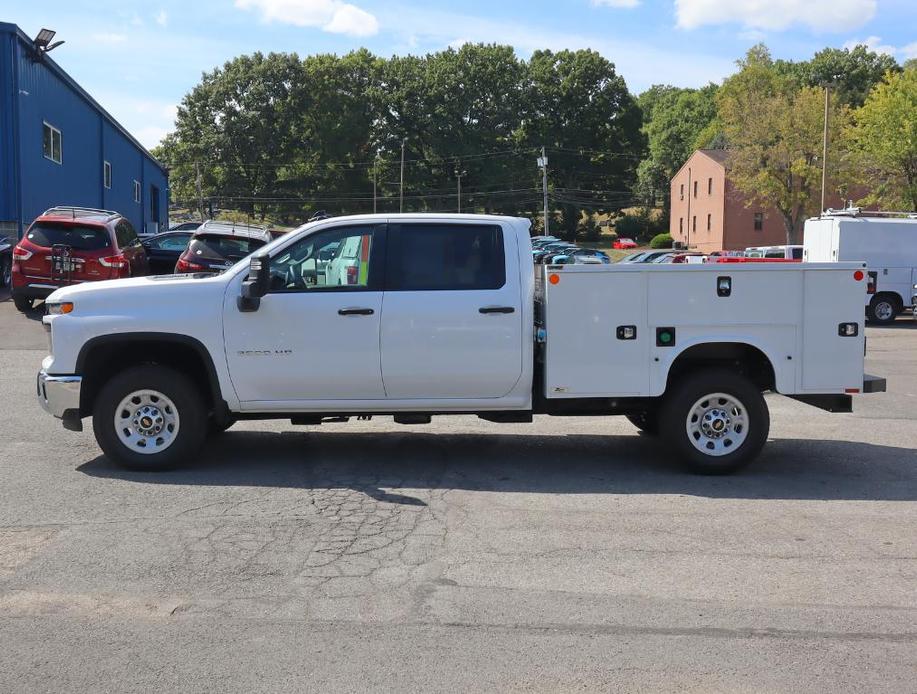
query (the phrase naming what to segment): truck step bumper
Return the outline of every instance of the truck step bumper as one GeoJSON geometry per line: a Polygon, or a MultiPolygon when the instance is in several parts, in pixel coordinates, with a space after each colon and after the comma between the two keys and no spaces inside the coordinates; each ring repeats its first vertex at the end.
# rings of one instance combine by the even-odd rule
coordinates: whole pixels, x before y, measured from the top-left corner
{"type": "Polygon", "coordinates": [[[886,387],[887,383],[885,378],[866,374],[864,377],[863,388],[862,393],[873,393],[886,392],[886,387]]]}

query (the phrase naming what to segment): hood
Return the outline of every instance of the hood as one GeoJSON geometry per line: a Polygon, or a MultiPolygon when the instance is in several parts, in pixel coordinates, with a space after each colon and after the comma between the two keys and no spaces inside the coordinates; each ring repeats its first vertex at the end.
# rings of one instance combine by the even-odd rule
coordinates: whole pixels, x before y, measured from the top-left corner
{"type": "Polygon", "coordinates": [[[105,297],[110,300],[115,300],[120,294],[154,293],[173,290],[178,287],[185,288],[214,284],[214,280],[219,280],[219,284],[225,283],[227,276],[202,273],[192,274],[149,276],[81,283],[59,288],[48,297],[47,301],[67,301],[96,296],[105,297]]]}

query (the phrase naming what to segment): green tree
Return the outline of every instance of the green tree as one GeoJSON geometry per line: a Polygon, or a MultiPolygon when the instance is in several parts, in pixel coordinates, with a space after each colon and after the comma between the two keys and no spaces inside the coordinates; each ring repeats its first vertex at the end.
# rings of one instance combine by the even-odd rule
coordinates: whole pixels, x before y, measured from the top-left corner
{"type": "MultiPolygon", "coordinates": [[[[726,81],[717,96],[719,118],[728,145],[730,178],[751,204],[777,208],[784,222],[788,243],[798,243],[803,220],[819,210],[824,99],[822,90],[812,87],[798,87],[794,80],[779,72],[764,47],[755,47],[740,64],[740,71],[726,81]]],[[[832,150],[838,153],[843,143],[841,135],[849,119],[848,110],[835,102],[830,115],[832,150]]]]}
{"type": "Polygon", "coordinates": [[[816,53],[811,60],[798,62],[784,61],[775,61],[774,66],[779,73],[792,77],[800,86],[819,87],[830,85],[841,103],[856,107],[862,105],[870,91],[875,85],[881,82],[888,71],[897,72],[901,70],[894,58],[888,55],[876,53],[864,45],[858,45],[851,49],[826,48],[816,53]]]}
{"type": "Polygon", "coordinates": [[[917,115],[917,66],[901,72],[889,72],[884,82],[875,87],[862,107],[855,112],[853,125],[850,131],[852,147],[852,159],[861,176],[861,183],[868,186],[872,192],[864,199],[865,203],[877,203],[888,209],[905,209],[917,211],[917,115]]]}

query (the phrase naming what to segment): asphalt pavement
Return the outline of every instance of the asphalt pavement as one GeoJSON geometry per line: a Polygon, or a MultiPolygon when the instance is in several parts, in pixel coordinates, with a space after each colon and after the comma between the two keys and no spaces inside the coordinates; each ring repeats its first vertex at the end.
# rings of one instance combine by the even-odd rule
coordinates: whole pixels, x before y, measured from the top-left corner
{"type": "Polygon", "coordinates": [[[298,428],[286,422],[246,422],[234,426],[185,469],[162,474],[124,472],[101,456],[90,430],[69,433],[40,410],[33,382],[46,346],[38,316],[24,317],[0,293],[0,692],[484,691],[916,692],[917,682],[917,327],[908,316],[889,329],[868,329],[867,371],[888,377],[890,393],[858,396],[853,415],[834,415],[773,395],[771,440],[759,460],[736,477],[704,478],[683,473],[659,441],[641,435],[623,418],[537,418],[533,425],[497,425],[462,416],[438,417],[429,426],[399,426],[389,419],[298,428]]]}

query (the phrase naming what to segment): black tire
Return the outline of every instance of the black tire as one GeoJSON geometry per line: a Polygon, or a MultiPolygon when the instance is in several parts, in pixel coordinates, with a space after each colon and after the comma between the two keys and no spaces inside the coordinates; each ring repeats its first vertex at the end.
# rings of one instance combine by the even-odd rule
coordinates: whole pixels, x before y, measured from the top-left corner
{"type": "Polygon", "coordinates": [[[106,456],[118,464],[129,469],[145,471],[162,471],[174,468],[192,458],[202,446],[208,429],[207,411],[200,394],[190,379],[175,370],[163,366],[145,365],[130,368],[112,377],[101,389],[96,398],[93,414],[93,427],[96,439],[106,456]],[[116,411],[122,401],[132,393],[146,389],[154,390],[171,400],[178,414],[178,427],[173,442],[164,450],[154,453],[143,453],[129,447],[119,439],[114,420],[116,411]]]}
{"type": "Polygon", "coordinates": [[[893,295],[883,293],[875,295],[870,302],[866,310],[867,322],[878,325],[888,325],[894,323],[898,313],[902,310],[896,297],[893,295]]]}
{"type": "Polygon", "coordinates": [[[4,257],[0,259],[0,286],[4,286],[8,287],[11,286],[11,259],[4,257]]]}
{"type": "Polygon", "coordinates": [[[14,294],[12,297],[16,309],[21,312],[26,313],[32,310],[34,303],[33,299],[14,294]]]}
{"type": "Polygon", "coordinates": [[[234,425],[237,421],[235,418],[231,417],[226,420],[219,422],[212,417],[208,420],[208,430],[207,437],[217,437],[234,425]]]}
{"type": "MultiPolygon", "coordinates": [[[[770,421],[767,406],[758,387],[741,375],[726,369],[705,369],[686,376],[674,384],[667,395],[660,416],[661,432],[691,471],[701,474],[719,475],[732,473],[751,462],[760,452],[767,440],[770,421]],[[709,428],[718,438],[705,438],[699,430],[689,435],[689,422],[696,405],[701,408],[709,407],[708,413],[725,412],[727,417],[718,423],[725,427],[722,432],[709,428]],[[734,412],[724,398],[711,400],[709,406],[701,400],[716,393],[726,395],[737,403],[741,412],[734,412]],[[736,449],[721,454],[707,453],[700,449],[713,448],[720,445],[725,449],[734,444],[736,449]],[[736,414],[744,414],[746,426],[741,427],[743,433],[733,430],[736,414]]],[[[699,420],[695,416],[694,421],[701,430],[706,415],[699,420]]],[[[716,425],[719,418],[714,416],[711,424],[716,425]]]]}
{"type": "Polygon", "coordinates": [[[625,415],[628,420],[637,428],[642,432],[650,436],[654,436],[658,435],[660,430],[659,413],[657,409],[653,409],[638,413],[625,415]]]}

